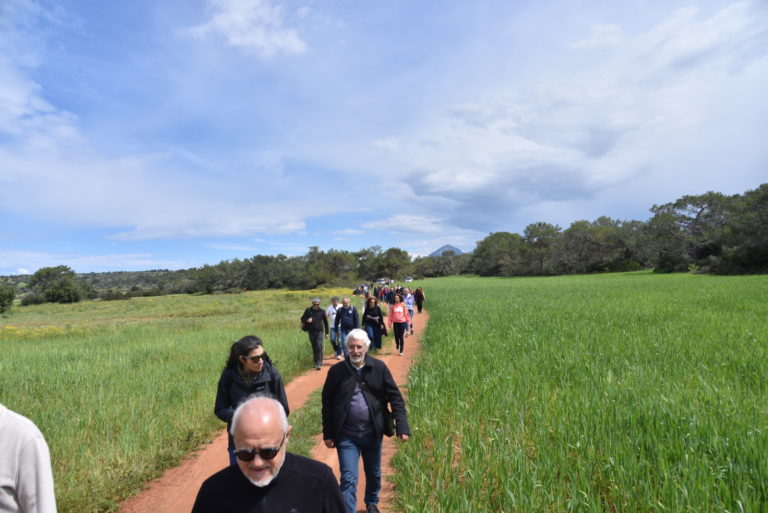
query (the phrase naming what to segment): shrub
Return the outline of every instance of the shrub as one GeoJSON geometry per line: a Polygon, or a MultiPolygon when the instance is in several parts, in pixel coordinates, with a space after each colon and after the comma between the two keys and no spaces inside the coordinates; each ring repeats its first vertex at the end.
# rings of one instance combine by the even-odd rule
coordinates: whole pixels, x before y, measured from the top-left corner
{"type": "Polygon", "coordinates": [[[0,313],[4,313],[11,308],[16,293],[15,288],[4,284],[0,284],[0,313]]]}

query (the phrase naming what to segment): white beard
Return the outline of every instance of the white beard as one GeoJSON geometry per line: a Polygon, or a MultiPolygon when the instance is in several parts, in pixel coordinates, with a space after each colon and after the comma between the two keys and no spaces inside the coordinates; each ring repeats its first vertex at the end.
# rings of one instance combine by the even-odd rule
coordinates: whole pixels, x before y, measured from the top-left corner
{"type": "Polygon", "coordinates": [[[257,481],[257,480],[252,479],[249,475],[244,472],[243,473],[248,480],[256,487],[266,487],[276,478],[280,471],[285,460],[284,458],[283,460],[273,474],[266,478],[257,481]]]}

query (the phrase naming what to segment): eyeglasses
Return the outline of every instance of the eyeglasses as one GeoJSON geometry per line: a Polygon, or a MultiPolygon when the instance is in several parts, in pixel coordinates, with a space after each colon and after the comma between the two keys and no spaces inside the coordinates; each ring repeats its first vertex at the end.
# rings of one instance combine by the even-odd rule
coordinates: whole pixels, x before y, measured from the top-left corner
{"type": "Polygon", "coordinates": [[[285,440],[286,435],[284,434],[282,439],[278,447],[257,449],[241,449],[235,451],[235,455],[239,460],[247,462],[253,461],[257,453],[262,460],[270,460],[275,458],[279,452],[285,440]]]}
{"type": "Polygon", "coordinates": [[[248,360],[249,360],[254,363],[256,363],[263,359],[264,358],[264,354],[258,354],[260,355],[249,356],[251,357],[246,356],[245,358],[248,360]]]}

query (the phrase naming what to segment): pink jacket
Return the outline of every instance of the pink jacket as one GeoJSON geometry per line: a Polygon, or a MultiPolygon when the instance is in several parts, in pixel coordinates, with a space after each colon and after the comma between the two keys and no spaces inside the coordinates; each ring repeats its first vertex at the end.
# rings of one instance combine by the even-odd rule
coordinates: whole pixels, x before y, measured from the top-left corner
{"type": "Polygon", "coordinates": [[[407,307],[403,302],[391,305],[390,304],[389,310],[388,321],[388,325],[391,329],[393,323],[410,323],[410,319],[407,308],[407,307]]]}

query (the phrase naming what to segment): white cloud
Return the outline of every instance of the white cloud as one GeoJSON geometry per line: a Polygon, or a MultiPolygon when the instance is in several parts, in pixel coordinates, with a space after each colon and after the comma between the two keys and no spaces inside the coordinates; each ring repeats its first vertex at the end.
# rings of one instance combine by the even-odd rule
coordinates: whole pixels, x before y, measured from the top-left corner
{"type": "MultiPolygon", "coordinates": [[[[207,22],[187,29],[189,34],[202,39],[212,36],[224,37],[228,45],[258,56],[268,58],[280,53],[298,54],[306,51],[306,45],[296,29],[287,27],[286,16],[282,7],[269,0],[206,0],[211,17],[207,22]]],[[[306,16],[307,10],[301,10],[297,13],[298,17],[306,16]]]]}
{"type": "MultiPolygon", "coordinates": [[[[712,143],[715,134],[749,152],[736,157],[754,162],[738,171],[746,175],[738,187],[753,186],[755,165],[767,152],[751,142],[755,129],[765,131],[766,96],[758,91],[768,82],[768,28],[765,7],[758,2],[743,2],[724,8],[708,18],[690,7],[675,12],[647,31],[633,34],[618,26],[597,26],[587,38],[572,44],[563,62],[549,61],[536,79],[523,83],[510,76],[510,86],[455,106],[413,132],[398,137],[378,138],[377,149],[389,151],[389,163],[393,169],[406,169],[415,194],[426,200],[432,196],[454,201],[453,214],[441,223],[413,220],[414,231],[430,232],[443,223],[468,228],[504,225],[530,205],[580,203],[619,192],[626,203],[644,202],[645,210],[651,206],[648,195],[635,195],[631,183],[644,177],[670,194],[691,192],[693,184],[703,180],[720,184],[725,155],[733,157],[732,150],[712,143]]],[[[393,229],[410,222],[393,218],[369,227],[393,229]]]]}

